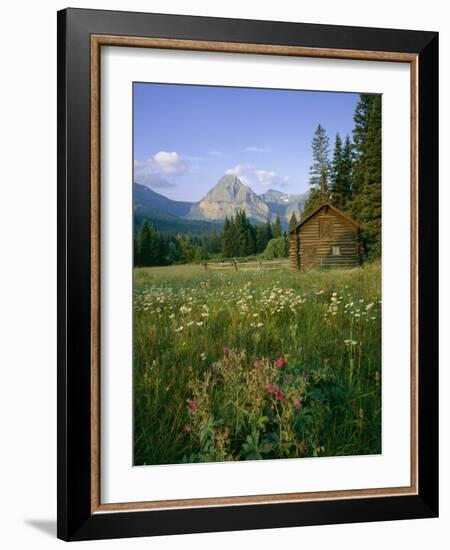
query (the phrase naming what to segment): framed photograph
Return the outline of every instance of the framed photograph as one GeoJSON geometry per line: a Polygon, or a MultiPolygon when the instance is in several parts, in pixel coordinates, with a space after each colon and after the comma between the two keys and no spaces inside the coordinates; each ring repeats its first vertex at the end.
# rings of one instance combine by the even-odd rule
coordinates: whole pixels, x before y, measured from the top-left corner
{"type": "Polygon", "coordinates": [[[77,540],[433,517],[438,515],[437,229],[438,201],[438,34],[429,32],[74,9],[58,12],[58,264],[59,268],[58,375],[58,537],[77,540]]]}

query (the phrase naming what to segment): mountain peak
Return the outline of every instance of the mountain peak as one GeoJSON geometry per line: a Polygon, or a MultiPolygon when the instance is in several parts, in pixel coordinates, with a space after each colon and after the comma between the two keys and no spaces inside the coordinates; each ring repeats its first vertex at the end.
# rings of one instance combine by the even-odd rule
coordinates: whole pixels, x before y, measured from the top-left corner
{"type": "Polygon", "coordinates": [[[189,218],[200,219],[223,220],[226,216],[230,217],[240,210],[245,212],[248,218],[258,221],[266,221],[269,215],[269,209],[265,202],[258,197],[254,191],[242,183],[236,175],[226,174],[220,178],[216,184],[199,203],[194,204],[189,214],[189,218]]]}
{"type": "Polygon", "coordinates": [[[216,184],[208,193],[205,198],[209,196],[213,199],[220,200],[226,197],[227,199],[236,200],[240,194],[242,196],[249,194],[254,194],[252,190],[241,182],[241,180],[236,175],[226,174],[220,178],[216,184]]]}

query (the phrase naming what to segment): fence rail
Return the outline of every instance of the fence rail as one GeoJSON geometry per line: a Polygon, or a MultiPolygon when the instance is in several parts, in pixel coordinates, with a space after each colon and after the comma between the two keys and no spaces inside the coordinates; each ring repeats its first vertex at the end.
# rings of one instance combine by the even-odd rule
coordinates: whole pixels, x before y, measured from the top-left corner
{"type": "Polygon", "coordinates": [[[266,270],[285,269],[289,269],[290,265],[289,259],[266,261],[251,261],[234,259],[236,260],[232,260],[221,262],[203,262],[203,266],[206,271],[249,271],[266,270]]]}

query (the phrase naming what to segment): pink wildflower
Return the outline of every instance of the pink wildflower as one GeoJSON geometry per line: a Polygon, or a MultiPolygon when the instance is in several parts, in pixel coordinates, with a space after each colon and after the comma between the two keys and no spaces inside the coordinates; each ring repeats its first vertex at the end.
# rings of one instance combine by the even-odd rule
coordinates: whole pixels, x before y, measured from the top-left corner
{"type": "Polygon", "coordinates": [[[302,404],[300,400],[296,400],[295,404],[295,408],[298,409],[300,409],[302,406],[302,404]]]}
{"type": "Polygon", "coordinates": [[[278,368],[281,368],[285,366],[286,362],[283,357],[280,357],[276,359],[275,363],[278,368]]]}
{"type": "Polygon", "coordinates": [[[211,367],[212,372],[217,372],[219,369],[219,365],[217,363],[213,363],[211,367]]]}
{"type": "Polygon", "coordinates": [[[183,426],[183,430],[186,432],[189,432],[191,430],[192,426],[190,424],[186,424],[183,426]]]}
{"type": "Polygon", "coordinates": [[[228,347],[224,347],[223,350],[224,355],[227,355],[229,353],[229,349],[228,347]]]}
{"type": "Polygon", "coordinates": [[[271,384],[269,384],[267,390],[269,394],[274,394],[276,392],[276,388],[271,384]]]}
{"type": "Polygon", "coordinates": [[[197,404],[195,400],[191,400],[193,401],[190,401],[188,407],[188,411],[189,415],[193,414],[197,409],[197,404]]]}
{"type": "Polygon", "coordinates": [[[279,389],[276,393],[276,398],[280,400],[283,399],[284,395],[282,391],[282,390],[279,389]]]}

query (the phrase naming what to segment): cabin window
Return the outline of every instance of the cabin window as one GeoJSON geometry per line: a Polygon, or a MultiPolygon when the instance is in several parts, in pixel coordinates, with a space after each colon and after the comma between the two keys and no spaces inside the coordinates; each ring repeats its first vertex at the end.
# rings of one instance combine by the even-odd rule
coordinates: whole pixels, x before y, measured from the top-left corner
{"type": "Polygon", "coordinates": [[[339,256],[341,255],[340,246],[332,246],[331,252],[332,250],[332,256],[339,256]]]}
{"type": "Polygon", "coordinates": [[[324,218],[323,219],[319,219],[319,239],[322,240],[332,240],[334,235],[333,226],[333,220],[328,218],[328,219],[324,218]]]}

